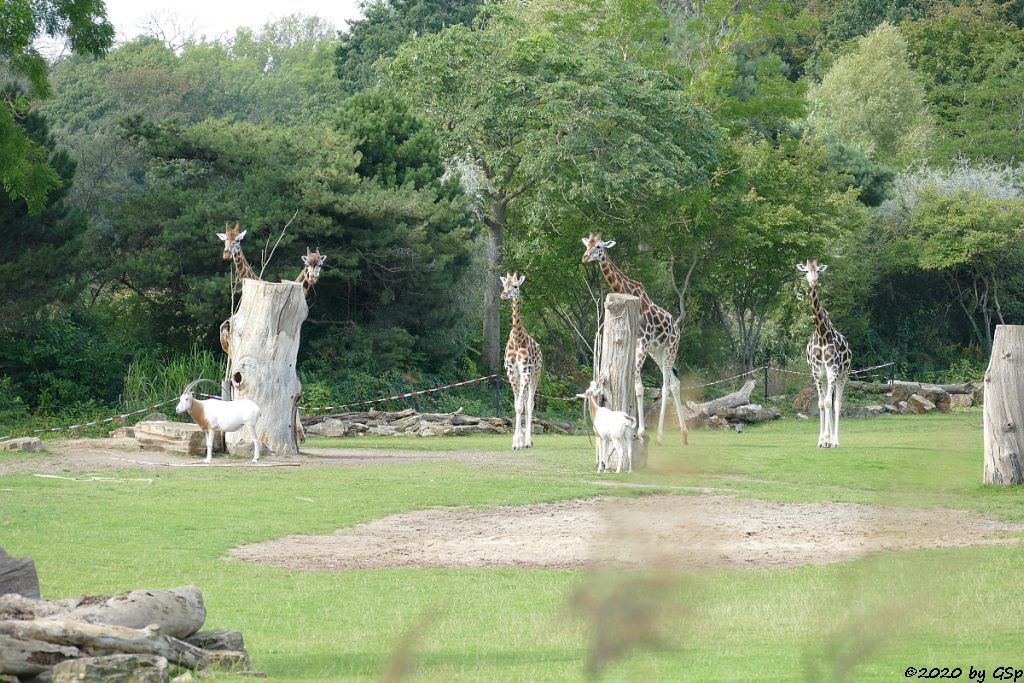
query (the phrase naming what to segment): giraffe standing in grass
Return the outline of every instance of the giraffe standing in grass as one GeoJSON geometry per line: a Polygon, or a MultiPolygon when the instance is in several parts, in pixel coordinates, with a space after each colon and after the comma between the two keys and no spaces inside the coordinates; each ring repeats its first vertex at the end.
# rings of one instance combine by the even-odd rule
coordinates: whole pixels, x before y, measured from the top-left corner
{"type": "Polygon", "coordinates": [[[516,416],[514,427],[512,449],[532,448],[532,425],[535,394],[539,384],[543,363],[542,353],[538,344],[524,329],[520,315],[520,288],[526,277],[514,273],[510,273],[501,279],[502,286],[501,299],[512,301],[512,325],[505,351],[504,364],[508,380],[513,389],[516,416]]]}
{"type": "Polygon", "coordinates": [[[616,241],[603,241],[600,233],[592,234],[582,240],[586,248],[582,259],[583,263],[598,261],[603,275],[614,292],[638,297],[640,301],[640,331],[636,346],[635,386],[638,415],[638,427],[637,436],[641,438],[645,433],[643,398],[644,391],[641,372],[646,356],[650,355],[662,371],[661,405],[656,440],[657,445],[662,445],[665,414],[669,395],[673,399],[680,427],[681,441],[684,445],[688,443],[688,433],[680,395],[680,385],[675,368],[681,332],[669,312],[653,303],[641,282],[628,278],[607,255],[607,250],[615,245],[616,241]]]}
{"type": "Polygon", "coordinates": [[[839,448],[839,425],[844,390],[852,361],[852,355],[848,342],[832,323],[818,296],[819,275],[829,267],[810,258],[806,263],[797,264],[797,269],[804,273],[810,289],[810,299],[815,328],[806,349],[807,359],[817,387],[820,424],[818,448],[839,448]]]}

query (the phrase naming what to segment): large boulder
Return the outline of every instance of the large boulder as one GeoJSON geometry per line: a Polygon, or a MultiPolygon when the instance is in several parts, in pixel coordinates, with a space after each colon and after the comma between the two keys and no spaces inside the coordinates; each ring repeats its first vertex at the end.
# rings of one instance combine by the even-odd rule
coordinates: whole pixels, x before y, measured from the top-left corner
{"type": "Polygon", "coordinates": [[[948,412],[951,407],[950,394],[940,386],[933,384],[896,381],[893,385],[890,399],[893,404],[898,406],[900,402],[905,401],[909,403],[911,398],[915,394],[924,398],[933,404],[935,409],[941,412],[948,412]]]}
{"type": "Polygon", "coordinates": [[[918,394],[913,394],[906,403],[915,413],[921,414],[936,411],[936,404],[927,398],[918,394]]]}
{"type": "Polygon", "coordinates": [[[345,421],[334,418],[325,418],[322,422],[304,428],[307,435],[330,437],[344,436],[348,431],[349,423],[345,421]]]}
{"type": "MultiPolygon", "coordinates": [[[[145,421],[138,423],[135,427],[135,438],[141,447],[150,448],[206,457],[206,442],[205,433],[197,424],[165,421],[145,421]]],[[[217,432],[214,438],[213,451],[218,452],[224,452],[224,442],[223,433],[217,432]]]]}
{"type": "Polygon", "coordinates": [[[31,557],[25,557],[15,558],[8,555],[4,549],[0,547],[0,595],[9,594],[16,594],[24,597],[38,599],[40,598],[40,591],[38,579],[34,562],[31,557]]]}
{"type": "Polygon", "coordinates": [[[973,394],[950,394],[950,403],[951,409],[961,409],[971,407],[974,403],[973,394]]]}
{"type": "Polygon", "coordinates": [[[723,418],[729,422],[758,423],[769,421],[780,418],[780,412],[778,408],[773,407],[767,409],[758,404],[749,404],[733,408],[724,408],[718,411],[717,415],[723,418]]]}

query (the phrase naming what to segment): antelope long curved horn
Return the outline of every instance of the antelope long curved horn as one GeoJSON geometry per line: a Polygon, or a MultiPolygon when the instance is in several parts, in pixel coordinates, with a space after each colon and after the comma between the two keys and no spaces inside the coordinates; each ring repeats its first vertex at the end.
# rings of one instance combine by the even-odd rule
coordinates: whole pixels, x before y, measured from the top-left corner
{"type": "Polygon", "coordinates": [[[198,384],[204,382],[213,384],[219,387],[219,383],[215,382],[215,381],[203,378],[200,378],[190,382],[182,393],[191,393],[194,387],[198,384]]]}

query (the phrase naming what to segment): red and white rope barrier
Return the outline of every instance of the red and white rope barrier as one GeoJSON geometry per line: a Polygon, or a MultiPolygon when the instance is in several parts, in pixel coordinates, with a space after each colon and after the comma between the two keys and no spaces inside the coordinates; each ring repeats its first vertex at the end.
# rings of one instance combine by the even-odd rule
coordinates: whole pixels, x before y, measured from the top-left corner
{"type": "Polygon", "coordinates": [[[120,419],[124,420],[131,416],[137,415],[148,411],[155,410],[163,406],[175,402],[177,398],[169,400],[126,413],[116,415],[108,418],[82,423],[56,427],[37,429],[33,430],[33,433],[54,432],[80,428],[108,423],[120,419]]]}
{"type": "Polygon", "coordinates": [[[331,406],[317,407],[299,407],[302,412],[318,412],[336,410],[344,408],[367,405],[396,400],[437,392],[457,387],[498,378],[497,373],[486,376],[451,384],[428,389],[410,392],[371,400],[355,402],[331,406]]]}

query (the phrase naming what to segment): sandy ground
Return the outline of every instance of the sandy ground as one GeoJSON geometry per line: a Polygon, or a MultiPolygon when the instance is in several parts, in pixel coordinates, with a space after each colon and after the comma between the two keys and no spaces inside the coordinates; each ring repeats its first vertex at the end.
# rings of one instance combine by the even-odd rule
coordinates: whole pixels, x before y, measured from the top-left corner
{"type": "MultiPolygon", "coordinates": [[[[79,439],[43,441],[46,452],[40,454],[0,453],[0,476],[16,472],[43,473],[75,473],[132,468],[155,469],[170,467],[208,467],[201,456],[189,456],[156,450],[143,450],[132,438],[79,439]]],[[[300,456],[289,457],[267,456],[254,466],[245,458],[214,454],[211,466],[219,467],[334,466],[358,466],[442,460],[462,462],[475,465],[492,464],[506,464],[527,465],[531,463],[528,453],[491,453],[468,451],[398,451],[377,449],[303,448],[300,456]]]]}
{"type": "MultiPolygon", "coordinates": [[[[669,563],[674,567],[784,567],[847,561],[878,550],[941,547],[1024,540],[1004,536],[1024,529],[959,510],[917,510],[837,503],[782,503],[732,497],[711,489],[687,490],[705,495],[651,495],[634,498],[606,497],[555,503],[478,509],[429,509],[390,516],[321,536],[292,536],[232,549],[229,555],[240,560],[306,569],[344,569],[398,567],[581,567],[610,562],[628,565],[669,563]]],[[[46,442],[46,454],[0,455],[0,476],[14,472],[74,476],[131,468],[151,469],[209,467],[199,458],[139,448],[133,439],[79,439],[46,442]]],[[[296,458],[266,457],[256,466],[243,459],[214,455],[213,467],[304,467],[349,466],[441,460],[480,464],[530,464],[529,452],[501,454],[451,450],[436,452],[309,448],[296,458]]],[[[628,482],[602,481],[610,486],[629,486],[628,482]]]]}
{"type": "Polygon", "coordinates": [[[683,496],[653,495],[636,498],[602,498],[486,509],[431,509],[390,516],[322,536],[297,535],[231,549],[230,556],[241,560],[302,569],[345,569],[399,567],[502,567],[549,568],[582,567],[609,562],[628,565],[669,565],[676,568],[703,567],[789,567],[851,560],[876,551],[1019,541],[996,536],[1024,529],[956,510],[912,510],[839,503],[780,503],[718,495],[683,496]]]}

